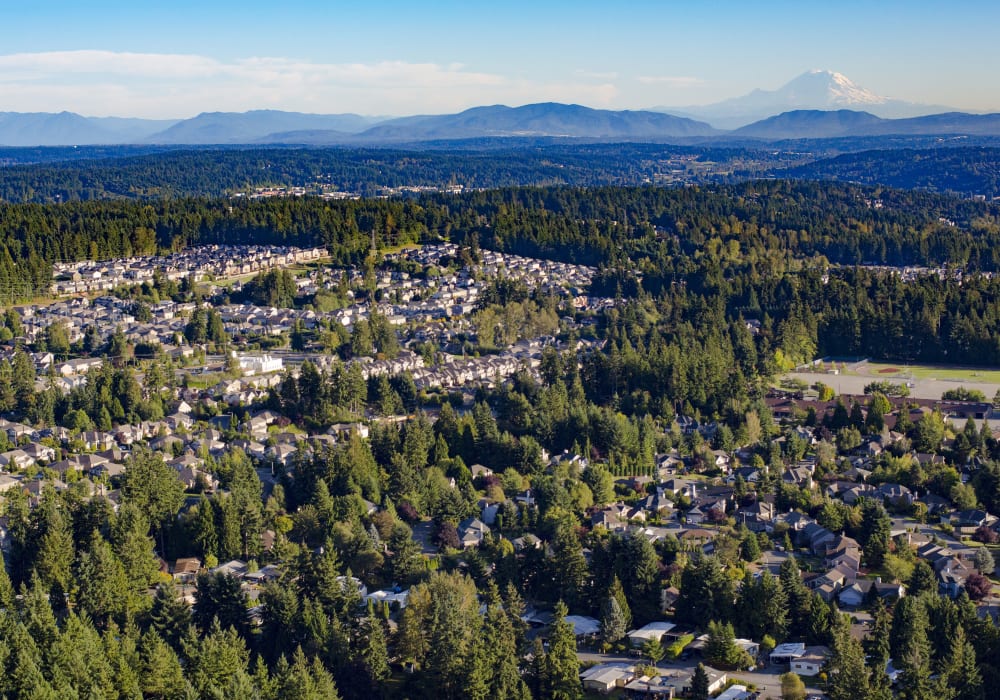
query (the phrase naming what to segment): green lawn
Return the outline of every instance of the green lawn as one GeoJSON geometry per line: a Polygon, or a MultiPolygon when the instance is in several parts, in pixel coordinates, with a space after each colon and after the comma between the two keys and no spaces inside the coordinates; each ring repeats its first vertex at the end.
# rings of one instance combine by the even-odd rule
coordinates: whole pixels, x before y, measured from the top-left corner
{"type": "Polygon", "coordinates": [[[911,365],[887,363],[866,363],[858,374],[870,376],[874,379],[897,380],[905,378],[959,381],[1000,384],[1000,369],[925,365],[911,365]]]}

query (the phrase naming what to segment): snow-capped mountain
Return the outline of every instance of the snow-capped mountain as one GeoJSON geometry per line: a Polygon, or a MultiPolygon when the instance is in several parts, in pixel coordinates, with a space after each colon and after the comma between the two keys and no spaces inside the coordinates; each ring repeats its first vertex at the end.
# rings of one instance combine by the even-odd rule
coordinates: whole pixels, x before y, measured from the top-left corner
{"type": "Polygon", "coordinates": [[[673,109],[657,108],[670,113],[706,120],[717,128],[736,128],[775,115],[794,110],[831,110],[852,109],[863,110],[883,118],[905,118],[950,110],[946,107],[916,104],[881,96],[855,83],[843,74],[827,70],[812,70],[800,75],[776,90],[756,89],[744,96],[728,99],[714,104],[673,109]]]}
{"type": "Polygon", "coordinates": [[[769,104],[779,103],[794,109],[813,108],[820,106],[842,108],[885,104],[890,100],[856,84],[841,73],[824,70],[812,70],[797,77],[776,91],[756,90],[747,97],[757,97],[759,101],[769,104]]]}

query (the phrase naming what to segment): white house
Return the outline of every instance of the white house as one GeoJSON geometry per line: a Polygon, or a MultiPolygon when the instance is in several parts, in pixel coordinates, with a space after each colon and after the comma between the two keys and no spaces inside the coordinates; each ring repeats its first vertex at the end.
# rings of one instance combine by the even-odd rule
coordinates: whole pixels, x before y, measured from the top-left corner
{"type": "Polygon", "coordinates": [[[588,669],[581,673],[581,679],[584,689],[603,693],[607,693],[618,687],[623,687],[637,677],[634,665],[619,662],[599,664],[588,669]]]}
{"type": "Polygon", "coordinates": [[[784,643],[778,645],[771,653],[769,658],[772,665],[779,665],[790,664],[793,660],[802,656],[805,652],[806,648],[804,643],[784,643]]]}
{"type": "Polygon", "coordinates": [[[654,639],[660,641],[662,637],[676,626],[673,622],[657,621],[648,624],[640,628],[630,631],[627,635],[631,646],[636,647],[640,647],[648,641],[654,639]]]}
{"type": "Polygon", "coordinates": [[[598,620],[592,617],[572,615],[568,615],[564,618],[567,623],[573,626],[575,637],[596,636],[599,632],[600,628],[600,624],[598,620]]]}
{"type": "Polygon", "coordinates": [[[813,647],[808,647],[802,655],[792,660],[790,664],[790,670],[801,676],[813,677],[819,674],[826,662],[830,652],[828,648],[824,646],[815,646],[813,647]]]}
{"type": "Polygon", "coordinates": [[[748,690],[747,686],[737,684],[731,686],[722,692],[720,695],[716,696],[716,700],[744,700],[752,695],[748,690]]]}

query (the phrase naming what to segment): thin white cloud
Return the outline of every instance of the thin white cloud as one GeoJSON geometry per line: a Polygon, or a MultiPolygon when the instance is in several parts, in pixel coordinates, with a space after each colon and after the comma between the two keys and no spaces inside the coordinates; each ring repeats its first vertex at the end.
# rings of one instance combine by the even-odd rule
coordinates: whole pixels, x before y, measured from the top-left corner
{"type": "Polygon", "coordinates": [[[0,56],[0,71],[11,71],[30,79],[42,80],[54,76],[70,74],[76,75],[95,74],[126,76],[139,76],[149,78],[199,78],[217,75],[225,70],[225,66],[213,59],[195,55],[167,54],[150,54],[93,50],[66,51],[8,54],[0,56]]]}
{"type": "Polygon", "coordinates": [[[196,55],[137,53],[85,50],[0,55],[0,110],[25,111],[72,111],[95,116],[185,117],[204,111],[238,111],[265,108],[331,113],[351,111],[368,114],[440,113],[482,104],[514,104],[554,100],[609,107],[619,95],[608,74],[598,84],[579,75],[566,82],[529,80],[470,70],[458,63],[446,64],[383,61],[372,63],[323,63],[280,57],[250,57],[227,61],[196,55]]]}
{"type": "Polygon", "coordinates": [[[609,81],[617,79],[619,77],[619,73],[612,71],[590,71],[579,69],[574,72],[575,74],[583,78],[609,81]]]}
{"type": "Polygon", "coordinates": [[[687,76],[639,76],[635,79],[640,83],[650,85],[654,84],[680,88],[687,87],[692,87],[702,85],[704,81],[700,78],[687,76]]]}

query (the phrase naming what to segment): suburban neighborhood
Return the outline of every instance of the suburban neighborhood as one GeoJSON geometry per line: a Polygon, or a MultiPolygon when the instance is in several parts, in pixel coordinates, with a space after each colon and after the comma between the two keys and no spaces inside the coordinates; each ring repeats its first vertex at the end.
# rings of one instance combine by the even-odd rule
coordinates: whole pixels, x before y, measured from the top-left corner
{"type": "MultiPolygon", "coordinates": [[[[0,348],[3,362],[31,373],[30,391],[72,397],[122,371],[140,382],[156,375],[139,390],[158,407],[141,421],[120,416],[101,426],[86,418],[46,427],[0,418],[7,449],[0,453],[0,494],[24,494],[29,509],[44,504],[48,491],[103,502],[116,512],[135,455],[162,460],[186,495],[178,519],[193,519],[209,500],[227,496],[218,468],[236,452],[252,466],[265,503],[273,489],[293,488],[304,465],[399,429],[409,436],[412,421],[441,420],[443,398],[453,415],[480,418],[482,392],[505,392],[515,382],[545,382],[554,358],[580,358],[603,348],[593,329],[596,316],[615,307],[615,299],[588,296],[593,268],[484,251],[474,264],[459,246],[439,243],[387,255],[378,270],[331,269],[319,249],[211,246],[169,256],[56,266],[52,302],[14,307],[18,328],[0,348]],[[547,333],[533,337],[484,335],[489,296],[516,283],[553,302],[561,315],[547,333]],[[368,396],[336,422],[318,422],[284,410],[286,392],[318,378],[352,376],[369,385],[368,396]],[[293,268],[291,298],[281,307],[232,302],[264,276],[293,268]],[[405,377],[417,394],[389,408],[369,402],[381,382],[405,377]],[[378,325],[389,330],[374,351],[338,355],[331,336],[355,348],[359,335],[378,325]],[[148,293],[167,284],[184,285],[197,299],[147,301],[148,293]],[[298,302],[336,295],[335,309],[298,302]],[[212,314],[199,333],[197,317],[212,314]],[[118,346],[121,356],[98,350],[118,346]]],[[[895,397],[831,394],[821,385],[802,392],[772,387],[754,420],[763,441],[755,448],[738,442],[725,424],[680,412],[649,436],[652,445],[670,445],[637,471],[622,470],[580,444],[556,454],[540,451],[535,470],[590,485],[581,512],[587,536],[615,547],[633,545],[669,564],[649,585],[654,602],[643,625],[614,632],[609,618],[571,609],[564,619],[575,638],[583,689],[644,699],[684,697],[707,679],[708,692],[729,700],[777,696],[789,671],[821,694],[832,654],[830,644],[813,643],[817,634],[736,638],[680,612],[687,586],[678,564],[723,567],[737,602],[751,588],[774,580],[849,616],[849,636],[864,640],[872,630],[874,610],[905,599],[915,584],[974,607],[976,616],[996,624],[1000,603],[993,591],[993,546],[1000,538],[1000,518],[979,506],[969,485],[982,465],[974,446],[992,441],[993,404],[986,401],[895,397]],[[914,482],[913,473],[935,472],[954,483],[948,496],[914,482]],[[922,449],[920,427],[933,421],[954,436],[922,449]],[[914,583],[919,568],[929,579],[914,583]]],[[[460,521],[420,515],[406,528],[420,557],[491,561],[506,545],[520,568],[560,554],[552,527],[532,527],[540,508],[534,483],[497,463],[464,465],[443,483],[476,503],[460,521]]],[[[179,598],[196,606],[198,577],[204,573],[238,582],[251,625],[267,624],[259,598],[287,573],[287,532],[273,526],[254,533],[253,558],[220,561],[213,555],[159,559],[160,572],[176,581],[179,598]]],[[[411,591],[372,570],[339,576],[337,585],[357,606],[377,606],[398,624],[411,591]]],[[[554,619],[550,606],[529,606],[521,617],[527,639],[546,640],[554,619]]],[[[376,528],[387,504],[360,498],[360,521],[376,528]]],[[[11,552],[11,521],[0,518],[0,547],[11,552]]],[[[583,566],[596,566],[596,552],[582,549],[583,566]]],[[[394,554],[380,543],[378,558],[394,554]]]]}

